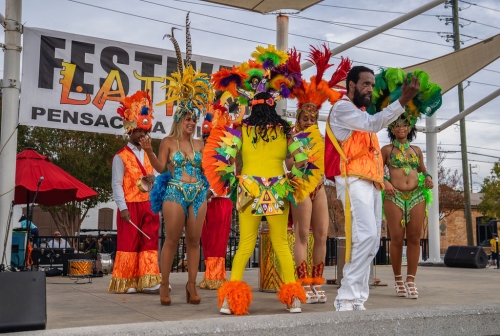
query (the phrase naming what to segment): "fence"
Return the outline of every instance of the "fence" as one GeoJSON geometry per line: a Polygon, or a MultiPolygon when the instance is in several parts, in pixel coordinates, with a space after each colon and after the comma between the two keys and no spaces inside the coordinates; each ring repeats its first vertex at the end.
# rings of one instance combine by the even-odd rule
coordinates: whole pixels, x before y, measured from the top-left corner
{"type": "MultiPolygon", "coordinates": [[[[75,253],[112,253],[115,251],[107,251],[103,249],[103,245],[101,240],[102,236],[98,235],[93,237],[83,236],[68,236],[62,237],[75,249],[75,253]]],[[[173,261],[171,272],[187,272],[185,237],[181,237],[173,261]]],[[[376,265],[391,265],[390,252],[391,240],[382,236],[380,240],[380,247],[375,258],[376,265]]],[[[333,266],[337,264],[337,238],[327,238],[325,264],[327,266],[333,266]]],[[[230,269],[236,252],[238,247],[239,240],[239,236],[230,236],[228,242],[226,250],[226,268],[230,269]]],[[[259,257],[260,235],[257,240],[256,247],[247,264],[247,268],[259,268],[259,257]]],[[[426,260],[429,254],[428,247],[428,239],[421,239],[420,244],[422,251],[422,259],[426,260]]],[[[40,248],[46,248],[48,243],[56,237],[53,236],[39,236],[40,248]]],[[[198,267],[198,271],[205,271],[204,258],[203,253],[201,248],[200,259],[198,267]]],[[[165,239],[164,233],[159,238],[159,252],[165,239]]],[[[117,242],[116,236],[108,236],[107,239],[111,240],[115,247],[117,242]]],[[[404,243],[406,246],[406,239],[404,243]]]]}

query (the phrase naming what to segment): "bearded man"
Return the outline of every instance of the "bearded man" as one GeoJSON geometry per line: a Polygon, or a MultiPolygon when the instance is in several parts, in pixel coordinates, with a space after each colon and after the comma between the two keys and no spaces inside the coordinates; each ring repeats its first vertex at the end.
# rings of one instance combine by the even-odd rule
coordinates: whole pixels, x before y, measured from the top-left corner
{"type": "Polygon", "coordinates": [[[381,217],[382,205],[380,191],[383,187],[383,162],[376,133],[384,129],[406,111],[404,107],[419,92],[420,83],[414,75],[409,83],[405,78],[400,98],[378,113],[371,115],[365,112],[372,102],[372,94],[376,79],[372,70],[363,66],[355,66],[349,72],[346,79],[347,93],[332,106],[326,128],[325,169],[326,177],[335,181],[337,194],[344,205],[346,224],[346,261],[343,271],[343,279],[333,306],[338,311],[366,310],[364,303],[368,298],[370,265],[374,258],[380,244],[381,217]]]}

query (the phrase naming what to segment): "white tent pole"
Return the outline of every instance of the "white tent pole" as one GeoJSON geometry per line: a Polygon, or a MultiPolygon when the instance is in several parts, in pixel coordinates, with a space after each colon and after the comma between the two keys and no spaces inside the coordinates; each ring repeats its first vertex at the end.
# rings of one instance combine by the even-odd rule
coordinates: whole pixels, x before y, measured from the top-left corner
{"type": "MultiPolygon", "coordinates": [[[[347,42],[331,50],[333,56],[334,56],[371,38],[404,22],[429,10],[445,2],[447,0],[433,0],[424,5],[405,14],[391,21],[347,42]]],[[[309,68],[314,65],[310,62],[306,62],[301,65],[301,69],[304,70],[309,68]]]]}
{"type": "MultiPolygon", "coordinates": [[[[289,17],[280,13],[277,17],[276,42],[276,48],[281,51],[288,51],[288,39],[289,21],[289,17]]],[[[276,110],[279,115],[284,116],[286,115],[287,102],[285,98],[282,100],[277,102],[276,110]]]]}
{"type": "MultiPolygon", "coordinates": [[[[438,174],[437,140],[437,133],[426,133],[426,160],[427,170],[433,178],[434,182],[434,187],[432,190],[434,200],[428,210],[428,230],[429,252],[429,257],[426,262],[437,263],[441,263],[440,250],[439,214],[438,174]]],[[[436,114],[431,117],[426,117],[426,125],[427,129],[434,129],[436,122],[436,114]]]]}
{"type": "MultiPolygon", "coordinates": [[[[1,87],[3,92],[1,129],[0,142],[0,248],[3,249],[5,239],[10,240],[10,232],[5,236],[11,203],[14,198],[15,177],[16,167],[17,135],[18,116],[20,85],[21,36],[22,30],[21,20],[22,6],[22,0],[6,0],[5,6],[6,10],[3,26],[5,27],[5,43],[2,47],[4,51],[4,55],[3,78],[1,87]]],[[[6,252],[7,258],[7,262],[10,263],[11,248],[8,242],[6,252]]],[[[3,251],[0,251],[0,255],[3,255],[3,251]]]]}

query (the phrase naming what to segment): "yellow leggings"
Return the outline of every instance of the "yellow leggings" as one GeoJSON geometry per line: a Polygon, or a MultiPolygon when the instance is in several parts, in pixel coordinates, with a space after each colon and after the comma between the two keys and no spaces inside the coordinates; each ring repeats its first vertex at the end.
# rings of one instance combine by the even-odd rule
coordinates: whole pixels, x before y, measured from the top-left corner
{"type": "MultiPolygon", "coordinates": [[[[286,202],[284,213],[280,215],[267,216],[266,218],[269,224],[269,234],[274,251],[278,258],[284,277],[284,284],[295,283],[295,273],[292,255],[288,246],[287,233],[287,228],[289,208],[289,203],[286,202]]],[[[234,258],[231,273],[231,280],[242,280],[244,271],[247,263],[255,247],[259,227],[262,216],[255,216],[251,214],[252,206],[248,206],[243,213],[239,213],[240,227],[240,239],[238,249],[234,258]]]]}

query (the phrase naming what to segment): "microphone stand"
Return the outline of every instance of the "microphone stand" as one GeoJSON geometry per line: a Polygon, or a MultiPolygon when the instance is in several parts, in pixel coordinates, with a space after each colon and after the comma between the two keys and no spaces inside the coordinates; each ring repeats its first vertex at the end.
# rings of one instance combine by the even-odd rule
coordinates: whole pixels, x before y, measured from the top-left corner
{"type": "Polygon", "coordinates": [[[27,208],[28,206],[27,213],[27,225],[26,223],[27,232],[26,247],[25,251],[24,266],[23,271],[28,271],[27,263],[28,261],[28,252],[31,236],[31,227],[33,214],[33,210],[39,190],[41,184],[44,178],[45,177],[41,176],[38,182],[36,191],[30,208],[29,203],[30,192],[31,191],[27,190],[27,208]]]}
{"type": "Polygon", "coordinates": [[[3,263],[6,262],[7,260],[6,255],[8,238],[10,233],[10,229],[12,222],[13,215],[14,201],[12,201],[9,213],[9,215],[6,228],[6,232],[4,241],[2,259],[0,265],[0,272],[3,272],[9,266],[3,263]]]}

